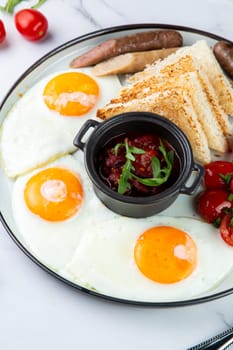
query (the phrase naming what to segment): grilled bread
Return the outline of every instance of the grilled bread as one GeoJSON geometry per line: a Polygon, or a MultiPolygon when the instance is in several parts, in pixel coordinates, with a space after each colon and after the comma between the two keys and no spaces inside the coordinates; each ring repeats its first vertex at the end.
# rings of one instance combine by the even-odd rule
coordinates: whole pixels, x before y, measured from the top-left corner
{"type": "MultiPolygon", "coordinates": [[[[176,53],[170,55],[165,59],[148,67],[142,72],[137,73],[130,78],[130,82],[136,82],[140,80],[145,79],[151,76],[156,74],[161,73],[169,67],[176,67],[177,62],[188,56],[192,58],[195,67],[196,65],[196,69],[201,69],[205,73],[215,92],[215,96],[217,97],[217,100],[226,114],[233,116],[233,90],[231,85],[229,81],[223,72],[213,53],[209,47],[205,40],[200,40],[196,42],[196,43],[189,47],[185,47],[178,49],[176,53]]],[[[179,69],[175,69],[174,74],[178,73],[179,69]]],[[[186,68],[189,69],[193,69],[192,65],[186,68]]]]}

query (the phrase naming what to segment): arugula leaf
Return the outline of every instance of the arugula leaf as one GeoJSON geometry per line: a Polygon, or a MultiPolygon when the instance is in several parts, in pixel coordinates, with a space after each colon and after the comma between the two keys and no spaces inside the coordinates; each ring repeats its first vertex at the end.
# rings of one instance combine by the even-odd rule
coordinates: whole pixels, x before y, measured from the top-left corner
{"type": "Polygon", "coordinates": [[[132,153],[129,152],[125,154],[127,155],[125,156],[128,160],[135,161],[135,158],[132,153]]]}
{"type": "Polygon", "coordinates": [[[119,148],[125,146],[126,155],[125,153],[126,162],[123,167],[121,175],[119,179],[118,188],[118,193],[123,194],[129,189],[131,188],[130,181],[133,177],[142,184],[153,187],[155,186],[159,186],[168,180],[169,175],[170,176],[172,168],[174,161],[174,152],[172,151],[167,152],[165,147],[160,139],[159,151],[161,152],[166,163],[166,167],[161,168],[160,160],[156,157],[154,155],[151,159],[151,164],[153,176],[152,178],[140,178],[131,172],[135,170],[132,163],[135,159],[134,154],[144,154],[145,152],[144,150],[133,146],[128,146],[128,139],[126,138],[124,143],[119,143],[114,147],[114,151],[115,155],[117,155],[119,148]]]}
{"type": "Polygon", "coordinates": [[[115,145],[114,149],[114,153],[116,156],[120,147],[125,147],[126,149],[126,157],[130,157],[131,152],[132,153],[137,154],[144,154],[145,152],[144,150],[137,147],[131,146],[128,145],[128,143],[127,138],[124,143],[119,143],[115,145]]]}
{"type": "Polygon", "coordinates": [[[172,164],[174,163],[174,152],[173,151],[169,151],[167,154],[168,161],[172,164]]]}
{"type": "Polygon", "coordinates": [[[126,156],[125,154],[126,159],[134,161],[135,159],[135,158],[130,150],[130,146],[128,144],[128,139],[125,139],[125,144],[126,152],[126,156]]]}
{"type": "Polygon", "coordinates": [[[146,185],[147,186],[153,187],[158,186],[162,184],[166,181],[164,177],[162,178],[163,177],[151,178],[141,178],[137,176],[134,174],[131,175],[142,184],[146,185]]]}
{"type": "Polygon", "coordinates": [[[130,153],[139,154],[143,154],[146,152],[144,150],[133,146],[128,146],[128,150],[130,153]]]}
{"type": "Polygon", "coordinates": [[[125,157],[127,159],[125,164],[122,169],[122,173],[121,174],[118,185],[118,193],[123,194],[129,189],[131,188],[130,181],[132,177],[132,175],[131,171],[135,170],[133,166],[132,161],[135,161],[135,158],[133,154],[142,154],[146,152],[144,150],[133,146],[129,146],[128,143],[128,139],[126,138],[124,143],[118,143],[114,148],[114,154],[117,155],[119,148],[124,146],[126,151],[125,157]]]}
{"type": "Polygon", "coordinates": [[[230,193],[227,199],[229,201],[233,201],[233,193],[230,193]]]}
{"type": "Polygon", "coordinates": [[[151,160],[151,164],[152,168],[153,178],[154,178],[158,177],[161,171],[161,167],[159,159],[157,157],[153,156],[151,160]]]}
{"type": "Polygon", "coordinates": [[[131,188],[129,181],[132,177],[130,170],[131,170],[132,166],[131,160],[127,160],[122,170],[121,176],[120,177],[118,185],[118,193],[120,194],[124,194],[127,190],[131,188]]]}
{"type": "Polygon", "coordinates": [[[164,158],[166,163],[167,163],[168,169],[171,169],[174,161],[174,152],[172,151],[167,152],[165,147],[162,142],[160,138],[160,144],[159,149],[162,154],[164,158]]]}
{"type": "Polygon", "coordinates": [[[135,178],[141,183],[148,186],[155,187],[153,186],[158,186],[166,182],[168,179],[171,173],[172,168],[174,161],[174,152],[172,151],[167,152],[166,149],[161,140],[160,139],[160,144],[159,149],[163,156],[166,163],[167,167],[161,169],[159,160],[158,157],[156,162],[156,157],[152,157],[152,164],[153,178],[140,178],[133,174],[131,175],[135,178]],[[158,166],[159,163],[159,172],[157,167],[158,166]]]}
{"type": "Polygon", "coordinates": [[[125,144],[123,143],[119,143],[115,145],[117,146],[114,147],[114,152],[115,156],[117,156],[119,148],[123,146],[125,146],[125,144]]]}

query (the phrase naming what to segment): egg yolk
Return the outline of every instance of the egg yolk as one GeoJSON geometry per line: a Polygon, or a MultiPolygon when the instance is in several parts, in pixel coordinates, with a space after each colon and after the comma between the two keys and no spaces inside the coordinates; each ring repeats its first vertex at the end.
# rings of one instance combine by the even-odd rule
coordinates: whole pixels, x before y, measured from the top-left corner
{"type": "Polygon", "coordinates": [[[26,184],[24,192],[24,199],[26,204],[30,211],[44,219],[50,221],[62,221],[67,219],[74,215],[79,209],[83,200],[83,193],[82,186],[77,176],[66,168],[53,167],[55,168],[48,168],[39,172],[30,178],[26,184]]]}
{"type": "Polygon", "coordinates": [[[134,249],[134,259],[139,269],[145,276],[154,281],[165,284],[174,283],[182,280],[188,277],[192,273],[196,266],[197,262],[197,246],[190,236],[185,232],[175,228],[167,226],[160,226],[158,227],[153,227],[147,230],[139,236],[134,249]]]}
{"type": "Polygon", "coordinates": [[[43,95],[45,103],[49,109],[54,110],[58,112],[64,116],[81,116],[87,113],[94,107],[98,100],[99,94],[99,87],[95,80],[89,76],[83,73],[79,72],[66,72],[55,77],[48,82],[44,89],[43,95]]]}

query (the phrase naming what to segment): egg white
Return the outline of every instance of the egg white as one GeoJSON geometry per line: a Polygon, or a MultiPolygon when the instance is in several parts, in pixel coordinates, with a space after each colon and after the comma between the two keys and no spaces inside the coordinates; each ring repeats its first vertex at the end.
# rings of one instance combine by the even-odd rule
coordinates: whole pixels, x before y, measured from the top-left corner
{"type": "Polygon", "coordinates": [[[33,86],[18,100],[10,111],[3,123],[1,132],[0,149],[2,163],[5,171],[9,177],[15,177],[44,164],[60,156],[74,151],[73,140],[75,135],[86,120],[90,118],[96,119],[96,113],[97,109],[103,106],[117,94],[121,87],[119,80],[116,76],[100,77],[94,77],[91,73],[91,68],[76,69],[75,72],[80,71],[89,75],[98,83],[100,90],[100,96],[97,104],[90,112],[80,117],[73,117],[61,116],[58,112],[50,110],[45,104],[43,100],[43,90],[49,80],[61,73],[75,71],[70,69],[65,71],[56,72],[45,77],[33,86]]]}
{"type": "Polygon", "coordinates": [[[51,163],[47,166],[36,170],[26,175],[19,177],[14,184],[12,194],[12,209],[14,218],[20,233],[21,239],[29,250],[43,263],[52,269],[57,271],[59,269],[70,260],[89,222],[91,227],[98,219],[106,220],[112,216],[112,212],[104,207],[102,203],[98,200],[94,194],[91,183],[84,168],[82,153],[79,150],[79,156],[76,157],[77,159],[70,155],[65,156],[51,163]],[[24,201],[24,188],[29,178],[42,169],[48,168],[55,166],[60,166],[69,169],[78,175],[83,187],[84,196],[82,206],[76,215],[64,221],[56,222],[50,222],[45,220],[34,214],[29,210],[24,201]]]}
{"type": "Polygon", "coordinates": [[[106,222],[102,222],[89,229],[83,236],[78,245],[72,260],[67,264],[65,268],[61,271],[62,275],[84,286],[89,286],[101,293],[108,295],[125,299],[144,301],[166,301],[183,300],[195,297],[200,295],[215,287],[232,269],[233,263],[233,249],[229,246],[220,238],[218,230],[214,228],[209,224],[190,218],[178,218],[156,215],[152,217],[143,219],[133,219],[121,217],[116,217],[112,220],[106,222]],[[144,276],[139,270],[134,261],[133,254],[135,243],[140,234],[151,226],[168,225],[181,229],[190,235],[196,243],[198,250],[198,263],[196,268],[192,274],[187,278],[179,282],[170,284],[161,284],[153,281],[144,276]]]}

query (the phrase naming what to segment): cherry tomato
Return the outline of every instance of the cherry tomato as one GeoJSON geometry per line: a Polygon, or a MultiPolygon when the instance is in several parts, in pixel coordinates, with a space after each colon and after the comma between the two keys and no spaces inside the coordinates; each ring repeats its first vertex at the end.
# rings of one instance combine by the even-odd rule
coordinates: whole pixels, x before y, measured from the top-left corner
{"type": "Polygon", "coordinates": [[[224,216],[223,208],[231,208],[232,204],[231,202],[227,200],[229,193],[226,191],[218,189],[219,190],[209,190],[203,191],[200,195],[198,199],[198,211],[204,220],[210,223],[213,223],[216,219],[220,217],[220,218],[224,216]]]}
{"type": "Polygon", "coordinates": [[[14,20],[15,18],[15,25],[18,31],[23,35],[25,39],[32,41],[36,41],[40,40],[46,35],[48,28],[48,22],[45,16],[40,12],[34,9],[25,9],[18,11],[15,15],[14,20]]]}
{"type": "Polygon", "coordinates": [[[5,40],[6,34],[5,28],[4,24],[2,20],[0,20],[0,43],[1,43],[5,40]]]}
{"type": "Polygon", "coordinates": [[[227,187],[226,183],[225,182],[219,175],[220,174],[226,175],[228,174],[233,175],[233,165],[231,162],[223,161],[216,161],[206,165],[205,168],[204,183],[206,187],[207,188],[212,189],[217,188],[226,189],[227,187]]]}
{"type": "Polygon", "coordinates": [[[221,221],[220,228],[220,232],[221,236],[226,243],[231,246],[233,246],[233,226],[231,226],[231,218],[230,214],[226,214],[222,219],[221,221]]]}

